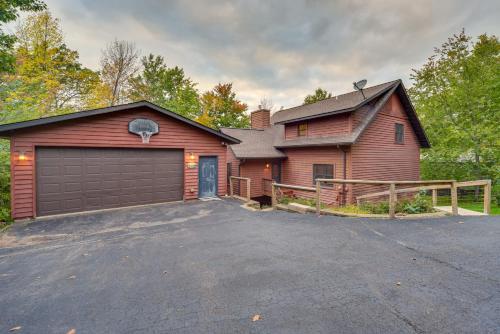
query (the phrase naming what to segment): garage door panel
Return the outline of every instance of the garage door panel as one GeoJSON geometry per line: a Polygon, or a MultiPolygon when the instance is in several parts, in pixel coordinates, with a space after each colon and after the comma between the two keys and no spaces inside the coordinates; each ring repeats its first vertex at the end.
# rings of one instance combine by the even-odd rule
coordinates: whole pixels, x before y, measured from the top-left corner
{"type": "Polygon", "coordinates": [[[36,152],[37,180],[37,216],[45,215],[154,203],[179,200],[183,199],[183,177],[184,155],[182,150],[152,149],[111,149],[89,148],[38,148],[36,152]]]}

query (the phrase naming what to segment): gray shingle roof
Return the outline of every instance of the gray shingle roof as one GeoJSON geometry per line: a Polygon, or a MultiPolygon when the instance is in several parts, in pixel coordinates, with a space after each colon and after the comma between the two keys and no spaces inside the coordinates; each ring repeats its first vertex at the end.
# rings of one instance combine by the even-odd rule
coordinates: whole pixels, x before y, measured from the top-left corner
{"type": "Polygon", "coordinates": [[[365,101],[359,92],[355,92],[339,95],[338,99],[328,99],[312,104],[293,108],[275,113],[272,117],[273,126],[264,130],[242,129],[220,129],[224,133],[243,142],[231,147],[236,156],[241,159],[246,158],[283,158],[287,156],[279,149],[298,147],[319,146],[350,145],[356,143],[364,131],[371,123],[393,93],[398,94],[420,143],[421,147],[430,147],[428,140],[412,106],[405,89],[400,80],[398,80],[364,89],[365,101]],[[305,119],[322,117],[343,112],[356,112],[361,120],[351,133],[334,136],[316,137],[304,137],[284,140],[284,123],[305,119]]]}
{"type": "Polygon", "coordinates": [[[370,101],[402,81],[398,80],[362,89],[366,98],[365,100],[359,91],[354,91],[349,93],[343,94],[307,105],[303,105],[279,111],[273,114],[272,117],[271,122],[275,124],[285,123],[325,116],[331,114],[351,111],[370,101]]]}
{"type": "Polygon", "coordinates": [[[285,158],[286,156],[284,153],[274,147],[273,143],[280,138],[284,136],[284,125],[277,125],[263,130],[249,129],[221,128],[222,133],[240,140],[241,144],[235,144],[230,146],[236,157],[241,159],[264,158],[285,158]]]}

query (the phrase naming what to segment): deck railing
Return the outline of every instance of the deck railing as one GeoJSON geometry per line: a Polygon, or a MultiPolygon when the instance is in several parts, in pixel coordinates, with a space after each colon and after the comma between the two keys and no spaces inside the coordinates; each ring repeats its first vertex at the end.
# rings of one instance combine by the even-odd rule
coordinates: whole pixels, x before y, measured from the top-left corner
{"type": "Polygon", "coordinates": [[[262,185],[263,195],[268,196],[272,196],[272,186],[273,180],[271,179],[263,178],[262,181],[262,185]]]}
{"type": "MultiPolygon", "coordinates": [[[[249,201],[251,200],[251,179],[246,177],[244,177],[230,176],[230,196],[233,197],[244,200],[249,201]],[[245,180],[246,184],[246,197],[239,196],[234,194],[234,182],[240,182],[245,180]]],[[[241,191],[241,184],[239,188],[241,191]]]]}
{"type": "Polygon", "coordinates": [[[272,183],[272,204],[274,208],[277,205],[276,190],[280,188],[285,188],[298,190],[315,192],[316,206],[316,211],[319,216],[321,209],[321,183],[342,184],[384,185],[389,185],[389,190],[358,196],[357,199],[359,205],[359,200],[369,198],[389,195],[389,217],[394,219],[396,211],[397,194],[412,192],[417,192],[421,190],[432,190],[432,198],[433,206],[437,205],[437,189],[450,189],[451,195],[451,201],[452,215],[458,215],[458,193],[457,189],[461,187],[480,186],[484,187],[483,202],[483,210],[485,214],[490,214],[491,206],[491,180],[482,180],[459,182],[455,180],[432,180],[410,181],[362,180],[340,179],[322,179],[316,179],[316,187],[307,187],[284,184],[272,183]],[[416,187],[396,189],[396,186],[419,185],[416,187]]]}

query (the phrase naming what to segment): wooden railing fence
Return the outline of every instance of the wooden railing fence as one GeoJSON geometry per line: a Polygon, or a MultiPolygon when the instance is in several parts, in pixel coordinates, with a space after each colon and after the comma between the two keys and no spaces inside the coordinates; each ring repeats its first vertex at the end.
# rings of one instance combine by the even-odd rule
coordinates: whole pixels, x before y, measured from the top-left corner
{"type": "MultiPolygon", "coordinates": [[[[230,196],[248,201],[252,200],[251,199],[251,179],[249,178],[244,177],[230,176],[230,196]],[[234,185],[235,179],[237,183],[238,182],[242,181],[246,181],[246,197],[239,196],[234,194],[234,185]]],[[[240,189],[242,188],[240,184],[240,189]]]]}
{"type": "Polygon", "coordinates": [[[305,191],[315,192],[316,206],[316,211],[319,216],[321,209],[321,183],[344,184],[386,185],[390,186],[388,191],[377,192],[356,197],[359,205],[359,200],[370,198],[389,195],[389,217],[394,219],[396,211],[397,194],[412,192],[416,192],[422,190],[432,190],[432,197],[433,205],[436,206],[437,202],[437,189],[450,189],[451,195],[452,215],[458,215],[458,193],[457,189],[461,187],[478,186],[483,186],[484,190],[483,201],[484,205],[483,210],[485,214],[490,214],[491,206],[491,180],[482,180],[459,182],[452,180],[433,180],[411,181],[396,181],[374,180],[360,180],[338,179],[316,179],[316,187],[308,187],[278,183],[272,182],[272,204],[275,208],[277,204],[276,192],[280,188],[284,188],[305,191]],[[416,187],[395,189],[398,186],[420,185],[416,187]]]}

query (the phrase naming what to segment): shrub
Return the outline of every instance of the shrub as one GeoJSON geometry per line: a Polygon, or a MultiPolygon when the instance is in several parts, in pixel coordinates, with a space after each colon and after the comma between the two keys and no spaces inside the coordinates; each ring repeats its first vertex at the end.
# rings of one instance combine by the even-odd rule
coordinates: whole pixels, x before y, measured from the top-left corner
{"type": "MultiPolygon", "coordinates": [[[[396,213],[403,213],[412,214],[434,212],[431,200],[424,195],[420,194],[416,194],[412,200],[407,200],[399,201],[396,206],[396,213]]],[[[374,214],[389,214],[389,205],[388,201],[374,203],[366,202],[360,204],[360,209],[368,212],[374,214]]]]}
{"type": "Polygon", "coordinates": [[[10,162],[9,145],[8,141],[0,140],[0,222],[11,222],[10,207],[10,162]]]}
{"type": "Polygon", "coordinates": [[[401,212],[412,214],[431,212],[433,212],[433,208],[432,203],[430,199],[421,194],[417,194],[412,201],[410,201],[403,203],[401,210],[401,212]]]}

